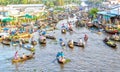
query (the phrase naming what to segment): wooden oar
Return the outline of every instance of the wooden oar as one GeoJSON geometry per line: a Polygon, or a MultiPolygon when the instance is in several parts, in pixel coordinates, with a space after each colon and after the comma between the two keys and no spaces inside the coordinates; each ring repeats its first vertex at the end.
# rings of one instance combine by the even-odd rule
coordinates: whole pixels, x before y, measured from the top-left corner
{"type": "Polygon", "coordinates": [[[58,59],[56,58],[51,62],[53,63],[58,59]]]}

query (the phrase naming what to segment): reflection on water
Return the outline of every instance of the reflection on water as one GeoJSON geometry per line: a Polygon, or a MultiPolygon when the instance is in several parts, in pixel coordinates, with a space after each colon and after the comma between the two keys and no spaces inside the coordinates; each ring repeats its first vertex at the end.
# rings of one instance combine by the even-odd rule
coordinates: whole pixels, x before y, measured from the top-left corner
{"type": "MultiPolygon", "coordinates": [[[[74,28],[75,33],[74,31],[72,34],[68,32],[65,34],[61,34],[60,28],[60,24],[57,25],[57,26],[59,30],[55,30],[54,33],[55,31],[54,35],[55,35],[57,39],[55,40],[53,40],[47,39],[47,44],[45,45],[40,45],[38,41],[38,43],[35,47],[36,49],[35,58],[21,63],[13,64],[12,65],[11,61],[17,49],[18,51],[18,53],[21,57],[23,53],[28,54],[32,53],[31,52],[23,48],[21,48],[18,46],[7,46],[0,44],[0,72],[119,72],[120,70],[120,43],[118,42],[116,42],[118,46],[118,48],[117,49],[113,49],[109,47],[105,44],[103,42],[104,37],[106,37],[106,35],[107,34],[103,33],[100,35],[97,34],[85,28],[80,28],[78,29],[74,28]],[[84,34],[88,34],[89,38],[86,44],[85,48],[80,47],[76,47],[76,46],[72,49],[67,46],[67,42],[71,39],[76,40],[74,41],[79,41],[79,38],[82,38],[83,40],[84,34]],[[58,60],[54,61],[54,60],[58,51],[63,51],[65,54],[65,58],[67,58],[71,60],[72,61],[65,64],[60,64],[56,61],[58,60]],[[64,48],[62,48],[59,43],[59,39],[62,38],[63,38],[64,43],[65,41],[66,47],[64,48]]],[[[52,30],[47,33],[49,34],[53,34],[52,30]]],[[[37,32],[36,35],[34,36],[37,36],[37,32]]],[[[36,40],[38,40],[37,37],[36,40]]]]}

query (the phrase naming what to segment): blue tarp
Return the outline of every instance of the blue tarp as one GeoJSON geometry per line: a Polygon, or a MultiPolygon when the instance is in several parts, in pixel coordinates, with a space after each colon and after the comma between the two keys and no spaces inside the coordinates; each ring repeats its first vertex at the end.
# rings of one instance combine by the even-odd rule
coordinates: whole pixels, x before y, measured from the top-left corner
{"type": "Polygon", "coordinates": [[[6,31],[10,29],[9,28],[5,28],[2,30],[6,31]]]}
{"type": "Polygon", "coordinates": [[[114,14],[109,12],[103,11],[101,12],[96,12],[99,14],[105,15],[111,17],[117,16],[114,14]]]}

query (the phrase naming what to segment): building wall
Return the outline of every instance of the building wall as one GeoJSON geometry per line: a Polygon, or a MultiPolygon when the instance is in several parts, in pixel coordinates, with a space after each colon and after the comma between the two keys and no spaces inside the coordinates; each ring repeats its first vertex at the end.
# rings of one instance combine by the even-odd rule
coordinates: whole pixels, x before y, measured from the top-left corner
{"type": "Polygon", "coordinates": [[[109,0],[110,4],[120,4],[120,0],[109,0]]]}

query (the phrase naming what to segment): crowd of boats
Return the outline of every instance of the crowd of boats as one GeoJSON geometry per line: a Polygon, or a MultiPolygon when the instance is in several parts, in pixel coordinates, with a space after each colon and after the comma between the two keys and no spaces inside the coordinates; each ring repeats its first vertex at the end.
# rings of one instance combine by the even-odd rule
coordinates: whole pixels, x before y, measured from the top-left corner
{"type": "MultiPolygon", "coordinates": [[[[46,45],[47,43],[47,39],[57,40],[55,39],[57,38],[53,35],[46,34],[47,31],[42,30],[48,26],[50,26],[49,30],[50,29],[54,30],[58,28],[56,28],[56,23],[59,22],[59,21],[67,18],[67,16],[63,15],[65,14],[62,14],[58,16],[58,19],[51,20],[49,17],[47,20],[48,24],[46,25],[47,24],[42,24],[42,23],[37,25],[37,30],[35,32],[38,32],[39,34],[39,39],[37,40],[35,40],[32,34],[34,33],[34,30],[32,33],[26,32],[22,32],[21,34],[19,27],[14,34],[14,35],[10,32],[6,32],[10,34],[6,36],[3,35],[5,34],[1,34],[1,36],[0,40],[2,44],[7,45],[19,46],[32,52],[32,54],[28,55],[24,55],[24,53],[22,57],[18,57],[17,54],[18,52],[15,53],[15,57],[12,60],[12,62],[18,62],[25,61],[29,59],[34,58],[35,53],[35,49],[34,46],[38,44],[38,43],[42,45],[46,45]]],[[[117,46],[117,45],[114,41],[119,41],[120,41],[120,36],[116,34],[118,33],[118,31],[114,29],[109,29],[114,27],[111,26],[113,25],[105,25],[101,24],[98,22],[99,23],[89,22],[91,21],[87,18],[88,19],[79,20],[79,15],[72,14],[68,17],[74,18],[75,18],[78,20],[73,22],[73,23],[68,21],[67,24],[68,25],[62,24],[61,25],[61,32],[62,34],[66,34],[66,32],[74,33],[73,25],[74,26],[75,24],[75,27],[86,27],[90,29],[91,28],[97,28],[98,32],[100,32],[104,31],[108,33],[113,34],[109,37],[106,37],[103,41],[105,44],[111,47],[116,48],[117,46]],[[85,21],[82,23],[80,22],[85,21]],[[115,40],[113,41],[112,41],[110,40],[115,40]]],[[[74,46],[82,47],[84,48],[86,43],[89,38],[89,37],[86,33],[84,36],[84,41],[80,38],[78,42],[73,40],[74,39],[70,39],[67,43],[68,47],[72,49],[74,48],[74,46]]],[[[65,59],[64,54],[63,52],[59,52],[55,55],[57,55],[56,58],[57,59],[59,63],[66,63],[67,60],[65,59]]],[[[62,47],[66,46],[66,45],[63,40],[64,39],[60,38],[59,41],[60,46],[62,47]]],[[[25,27],[30,25],[28,25],[26,23],[25,27]]],[[[35,25],[36,27],[36,24],[34,24],[35,25]]]]}

